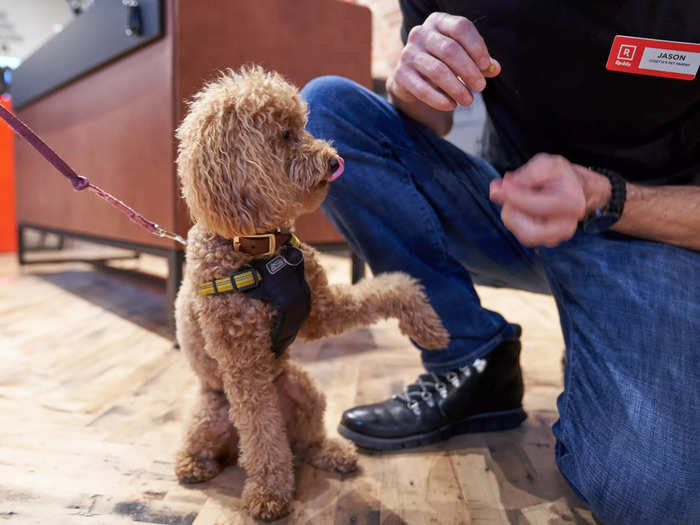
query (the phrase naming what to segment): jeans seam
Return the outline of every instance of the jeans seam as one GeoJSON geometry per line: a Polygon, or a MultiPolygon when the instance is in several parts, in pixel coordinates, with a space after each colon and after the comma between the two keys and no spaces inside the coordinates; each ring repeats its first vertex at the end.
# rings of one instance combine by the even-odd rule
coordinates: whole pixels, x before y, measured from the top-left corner
{"type": "MultiPolygon", "coordinates": [[[[564,398],[563,411],[567,416],[563,421],[561,412],[559,416],[561,422],[562,436],[564,441],[569,442],[568,438],[569,434],[569,420],[568,416],[570,412],[569,408],[572,386],[572,373],[575,363],[574,350],[574,332],[571,318],[563,308],[558,308],[560,320],[562,325],[563,334],[569,336],[568,347],[565,346],[565,357],[566,363],[564,373],[564,389],[563,394],[564,398]]],[[[562,291],[558,282],[544,266],[554,297],[562,297],[562,291]]]]}
{"type": "MultiPolygon", "coordinates": [[[[563,405],[562,410],[559,414],[559,421],[561,430],[559,441],[563,444],[571,444],[569,429],[569,423],[571,419],[570,401],[572,394],[572,384],[573,370],[577,360],[576,354],[573,350],[576,345],[574,342],[575,337],[571,318],[564,308],[558,308],[561,326],[566,345],[566,334],[568,334],[568,346],[565,346],[565,360],[563,400],[563,405]]],[[[554,298],[563,297],[562,290],[559,283],[543,263],[554,298]]],[[[586,502],[587,500],[581,492],[581,487],[577,486],[571,478],[560,469],[560,473],[572,489],[582,501],[586,502]]],[[[567,447],[567,452],[558,459],[562,466],[564,461],[575,461],[572,451],[567,447]]],[[[541,257],[538,250],[537,255],[541,257]]]]}

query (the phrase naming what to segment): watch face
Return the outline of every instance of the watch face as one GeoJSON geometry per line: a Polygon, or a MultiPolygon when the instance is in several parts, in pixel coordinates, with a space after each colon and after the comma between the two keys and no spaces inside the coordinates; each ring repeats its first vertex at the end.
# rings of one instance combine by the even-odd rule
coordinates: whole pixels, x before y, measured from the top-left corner
{"type": "Polygon", "coordinates": [[[614,225],[620,218],[614,214],[606,214],[597,210],[596,210],[595,214],[584,222],[583,229],[584,233],[598,234],[606,231],[614,225]]]}

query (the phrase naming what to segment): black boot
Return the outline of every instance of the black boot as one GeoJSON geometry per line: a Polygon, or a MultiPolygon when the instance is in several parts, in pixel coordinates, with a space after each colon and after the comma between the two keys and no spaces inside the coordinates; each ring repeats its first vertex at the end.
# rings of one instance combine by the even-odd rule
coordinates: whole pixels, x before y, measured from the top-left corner
{"type": "Polygon", "coordinates": [[[367,449],[386,450],[415,447],[448,439],[454,435],[465,433],[503,430],[519,426],[527,416],[522,407],[523,383],[519,360],[521,345],[517,338],[502,343],[487,355],[471,364],[447,373],[429,373],[421,375],[416,382],[408,386],[402,394],[380,403],[352,408],[344,412],[338,431],[344,437],[367,449]]]}

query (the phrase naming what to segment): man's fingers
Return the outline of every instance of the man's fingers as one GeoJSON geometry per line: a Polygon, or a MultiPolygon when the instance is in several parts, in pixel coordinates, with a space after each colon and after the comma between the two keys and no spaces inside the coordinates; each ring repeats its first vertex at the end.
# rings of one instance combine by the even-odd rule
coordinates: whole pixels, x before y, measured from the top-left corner
{"type": "Polygon", "coordinates": [[[524,245],[530,247],[542,245],[549,247],[553,247],[566,240],[570,239],[575,234],[577,223],[575,220],[560,219],[550,220],[546,220],[525,214],[510,206],[505,206],[501,213],[501,217],[504,224],[516,237],[524,245]]]}
{"type": "Polygon", "coordinates": [[[586,201],[581,182],[568,161],[562,157],[545,154],[538,154],[525,165],[512,173],[506,173],[501,182],[492,186],[491,193],[495,190],[496,196],[502,205],[501,216],[505,226],[526,246],[542,245],[552,247],[574,236],[579,220],[585,215],[586,201]]]}
{"type": "Polygon", "coordinates": [[[486,81],[483,74],[462,46],[455,40],[438,32],[433,31],[428,34],[425,39],[425,47],[426,51],[448,66],[455,75],[460,77],[473,91],[482,91],[486,85],[486,81]]]}
{"type": "Polygon", "coordinates": [[[491,58],[485,43],[482,37],[472,22],[465,18],[444,13],[434,13],[426,22],[434,24],[435,28],[441,33],[450,37],[458,42],[461,46],[466,51],[477,66],[480,71],[486,71],[491,65],[491,58]]]}
{"type": "Polygon", "coordinates": [[[539,237],[537,236],[538,228],[544,221],[538,221],[520,212],[512,207],[505,206],[501,211],[501,218],[507,229],[511,231],[522,244],[529,247],[537,245],[539,237]]]}
{"type": "Polygon", "coordinates": [[[391,87],[394,94],[403,100],[417,99],[435,109],[443,111],[453,111],[457,104],[468,105],[473,102],[472,91],[482,91],[486,85],[486,77],[493,77],[500,73],[500,64],[491,58],[482,37],[474,25],[467,18],[435,12],[431,14],[422,25],[414,27],[409,33],[399,64],[394,72],[391,87]]]}
{"type": "MultiPolygon", "coordinates": [[[[407,66],[403,65],[396,69],[394,76],[394,85],[405,91],[409,92],[411,96],[432,107],[441,111],[451,111],[455,109],[456,105],[455,101],[439,91],[431,85],[414,70],[407,66]]],[[[401,93],[396,94],[402,98],[401,93]]]]}
{"type": "Polygon", "coordinates": [[[481,73],[487,78],[491,78],[495,77],[499,75],[501,71],[501,66],[499,62],[491,57],[491,63],[486,70],[481,73]]]}
{"type": "Polygon", "coordinates": [[[506,173],[503,179],[502,188],[503,200],[516,207],[526,213],[541,216],[574,216],[577,220],[582,218],[585,213],[586,201],[577,178],[571,171],[571,166],[563,157],[545,154],[538,154],[523,166],[511,173],[506,173]]]}
{"type": "Polygon", "coordinates": [[[538,153],[531,158],[528,162],[512,172],[505,175],[505,179],[510,178],[515,182],[522,185],[533,186],[543,185],[553,179],[557,173],[564,171],[567,167],[567,160],[560,156],[543,153],[538,153]]]}
{"type": "Polygon", "coordinates": [[[526,214],[544,218],[549,217],[573,217],[579,221],[585,212],[585,200],[578,199],[569,194],[545,189],[537,190],[506,179],[503,183],[500,192],[501,201],[505,202],[526,214]]]}
{"type": "Polygon", "coordinates": [[[411,92],[406,89],[398,82],[396,80],[395,76],[387,78],[387,91],[393,93],[400,98],[405,101],[416,101],[417,99],[411,92]]]}
{"type": "Polygon", "coordinates": [[[504,180],[508,186],[513,186],[527,188],[537,188],[542,187],[553,180],[554,176],[548,166],[542,166],[535,164],[531,164],[532,160],[512,172],[507,172],[504,176],[504,180]]]}
{"type": "Polygon", "coordinates": [[[463,105],[470,105],[473,101],[473,97],[469,91],[457,78],[450,68],[442,62],[434,57],[426,53],[417,53],[411,57],[408,65],[412,66],[422,76],[433,85],[442,90],[455,101],[463,105]]]}
{"type": "Polygon", "coordinates": [[[504,196],[502,187],[503,183],[502,179],[495,178],[491,182],[489,188],[489,198],[494,202],[502,206],[504,202],[504,196]]]}

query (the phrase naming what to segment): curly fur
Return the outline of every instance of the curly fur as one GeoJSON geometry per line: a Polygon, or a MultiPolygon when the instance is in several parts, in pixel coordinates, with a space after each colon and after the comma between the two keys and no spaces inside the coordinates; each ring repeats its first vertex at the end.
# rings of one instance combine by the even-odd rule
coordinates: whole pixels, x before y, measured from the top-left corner
{"type": "MultiPolygon", "coordinates": [[[[225,465],[238,461],[248,474],[243,493],[244,505],[254,517],[270,520],[288,514],[294,493],[293,452],[318,468],[346,473],[356,468],[357,454],[349,443],[325,436],[323,421],[325,399],[306,373],[291,362],[286,354],[276,359],[270,349],[270,329],[275,313],[269,304],[232,292],[216,296],[199,296],[196,292],[198,283],[231,274],[252,260],[250,256],[233,251],[231,237],[291,228],[297,215],[316,209],[328,192],[329,161],[338,154],[328,142],[313,138],[305,129],[306,105],[298,97],[297,90],[279,75],[257,67],[227,72],[201,90],[194,98],[179,130],[178,173],[194,225],[188,235],[186,274],[176,301],[177,337],[201,385],[187,421],[183,441],[176,457],[175,472],[184,484],[212,479],[225,465]]],[[[314,249],[304,243],[305,275],[312,292],[312,309],[298,336],[310,340],[389,317],[398,318],[401,330],[427,349],[444,347],[450,339],[418,283],[407,275],[397,273],[383,274],[352,286],[329,285],[314,249]]]]}

